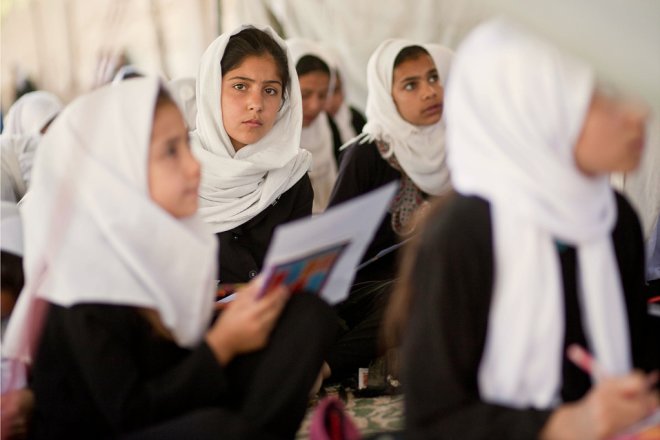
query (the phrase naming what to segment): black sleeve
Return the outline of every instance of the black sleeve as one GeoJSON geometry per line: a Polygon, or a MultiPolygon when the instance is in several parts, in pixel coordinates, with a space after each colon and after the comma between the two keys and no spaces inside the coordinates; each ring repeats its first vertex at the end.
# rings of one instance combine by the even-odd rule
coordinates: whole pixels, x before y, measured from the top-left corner
{"type": "Polygon", "coordinates": [[[336,205],[377,188],[400,177],[399,173],[387,164],[380,155],[375,144],[360,144],[354,143],[343,152],[337,179],[330,197],[329,207],[336,205]]]}
{"type": "Polygon", "coordinates": [[[297,219],[311,216],[314,196],[313,190],[310,179],[306,172],[294,186],[299,188],[297,190],[297,195],[293,205],[290,217],[287,221],[291,221],[297,219]]]}
{"type": "Polygon", "coordinates": [[[642,229],[639,220],[633,208],[623,195],[616,193],[618,212],[617,222],[612,235],[626,301],[630,331],[631,348],[634,367],[649,371],[660,368],[660,335],[657,331],[658,325],[652,316],[647,313],[647,300],[645,286],[645,254],[642,229]]]}
{"type": "Polygon", "coordinates": [[[488,317],[493,284],[493,261],[489,205],[483,200],[458,196],[445,206],[437,221],[428,227],[421,239],[424,244],[415,258],[421,263],[414,265],[413,276],[417,281],[403,347],[403,383],[406,394],[406,409],[407,423],[411,439],[528,439],[537,437],[551,413],[532,409],[516,409],[487,403],[481,400],[478,387],[478,371],[485,344],[488,317]],[[437,276],[429,277],[423,274],[429,270],[437,271],[437,276]],[[434,261],[432,269],[422,262],[434,261]]]}
{"type": "MultiPolygon", "coordinates": [[[[180,357],[176,356],[175,363],[167,365],[173,358],[162,358],[164,369],[152,376],[146,370],[144,358],[149,354],[149,345],[144,343],[144,338],[152,330],[144,319],[132,307],[94,306],[77,306],[66,310],[61,322],[64,337],[68,338],[71,354],[81,379],[102,416],[115,431],[121,432],[182,414],[191,409],[202,408],[218,402],[227,389],[226,374],[204,341],[196,348],[180,357]]],[[[152,355],[159,356],[164,351],[156,350],[152,355]]],[[[181,350],[168,340],[174,350],[181,350]]]]}

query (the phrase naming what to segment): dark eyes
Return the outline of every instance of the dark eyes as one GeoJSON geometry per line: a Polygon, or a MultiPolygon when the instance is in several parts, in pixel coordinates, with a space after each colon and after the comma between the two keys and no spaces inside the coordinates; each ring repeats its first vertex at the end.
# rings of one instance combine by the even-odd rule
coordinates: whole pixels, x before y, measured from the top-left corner
{"type": "MultiPolygon", "coordinates": [[[[277,88],[271,87],[266,87],[264,90],[265,93],[270,96],[278,96],[280,92],[277,88]]],[[[238,83],[231,86],[235,89],[239,91],[244,91],[248,88],[246,84],[242,83],[238,83]]]]}

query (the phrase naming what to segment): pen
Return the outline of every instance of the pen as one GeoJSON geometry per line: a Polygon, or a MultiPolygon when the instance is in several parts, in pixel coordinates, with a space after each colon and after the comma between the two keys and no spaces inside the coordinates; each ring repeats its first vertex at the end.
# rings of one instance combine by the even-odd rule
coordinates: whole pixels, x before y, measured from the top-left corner
{"type": "Polygon", "coordinates": [[[603,369],[586,349],[575,343],[568,346],[567,351],[567,355],[568,359],[585,372],[589,374],[595,381],[601,380],[607,376],[606,372],[603,369]]]}

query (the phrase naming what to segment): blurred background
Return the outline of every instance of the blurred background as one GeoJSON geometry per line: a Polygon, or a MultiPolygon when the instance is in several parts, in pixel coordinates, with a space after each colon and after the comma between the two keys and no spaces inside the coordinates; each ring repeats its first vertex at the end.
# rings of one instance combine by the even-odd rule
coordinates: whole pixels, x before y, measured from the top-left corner
{"type": "Polygon", "coordinates": [[[53,92],[66,103],[79,94],[109,81],[123,64],[131,64],[144,73],[156,73],[168,79],[195,75],[199,58],[208,44],[220,33],[244,23],[272,25],[283,37],[304,37],[323,42],[335,48],[344,65],[348,101],[362,109],[366,100],[366,61],[373,50],[384,38],[405,37],[421,42],[437,42],[455,49],[470,29],[483,18],[500,13],[514,16],[561,45],[592,62],[604,78],[647,100],[656,110],[660,109],[660,0],[282,0],[1,0],[0,54],[1,104],[4,114],[20,92],[37,88],[53,92]]]}

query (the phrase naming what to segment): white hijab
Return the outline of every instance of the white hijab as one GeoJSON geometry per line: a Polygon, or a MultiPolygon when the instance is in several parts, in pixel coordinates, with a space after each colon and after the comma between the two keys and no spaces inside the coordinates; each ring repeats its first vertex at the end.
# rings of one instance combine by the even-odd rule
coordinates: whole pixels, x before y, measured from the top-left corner
{"type": "MultiPolygon", "coordinates": [[[[300,149],[300,132],[302,125],[302,105],[299,85],[292,57],[288,54],[290,82],[285,102],[271,131],[256,143],[248,145],[236,152],[222,123],[221,98],[221,60],[230,37],[251,26],[243,26],[231,32],[223,34],[210,44],[201,59],[196,85],[197,113],[196,130],[192,132],[191,142],[194,152],[202,164],[202,180],[200,190],[200,215],[216,233],[232,229],[251,219],[275,202],[279,196],[293,186],[309,169],[311,158],[309,153],[300,149]]],[[[287,52],[286,43],[269,27],[259,28],[267,33],[287,52]]]]}
{"type": "MultiPolygon", "coordinates": [[[[323,212],[327,207],[333,187],[337,177],[337,166],[334,151],[334,142],[329,117],[324,110],[309,126],[302,128],[300,145],[312,153],[312,164],[309,173],[314,192],[313,213],[323,212]]],[[[297,38],[286,40],[295,66],[303,56],[312,55],[320,59],[330,66],[330,64],[324,55],[323,49],[317,44],[308,40],[297,38]]]]}
{"type": "Polygon", "coordinates": [[[173,97],[177,102],[182,110],[186,123],[190,131],[195,130],[196,126],[197,109],[196,104],[196,80],[192,77],[182,77],[170,81],[168,84],[168,89],[173,97]]]}
{"type": "Polygon", "coordinates": [[[450,189],[449,175],[445,162],[445,130],[442,120],[430,126],[418,127],[404,120],[400,115],[391,94],[393,77],[394,62],[400,51],[406,47],[419,44],[401,39],[387,39],[377,48],[368,61],[367,70],[368,95],[366,109],[367,124],[363,127],[361,139],[371,142],[377,140],[384,142],[389,148],[386,158],[394,155],[405,172],[422,191],[431,195],[440,195],[450,189]]]}
{"type": "Polygon", "coordinates": [[[100,88],[75,100],[59,117],[45,136],[36,161],[34,179],[29,198],[21,208],[24,230],[26,284],[9,324],[5,347],[10,357],[26,361],[30,359],[28,344],[36,297],[66,307],[82,303],[95,303],[131,306],[156,310],[166,328],[170,330],[179,346],[190,347],[199,343],[209,323],[213,309],[215,273],[217,269],[217,244],[212,234],[196,216],[178,221],[150,199],[148,184],[148,156],[156,99],[161,83],[155,78],[140,78],[100,88]],[[40,284],[40,274],[45,266],[47,274],[40,284]]]}
{"type": "Polygon", "coordinates": [[[0,250],[19,256],[23,257],[23,231],[20,213],[16,204],[2,200],[0,207],[0,250]]]}
{"type": "MultiPolygon", "coordinates": [[[[353,126],[352,113],[344,93],[344,98],[341,103],[335,114],[332,118],[336,125],[339,131],[342,144],[349,142],[358,135],[353,126]]],[[[333,96],[338,80],[342,83],[343,93],[346,89],[346,77],[343,73],[344,68],[341,62],[338,53],[332,48],[327,46],[323,46],[319,48],[322,50],[323,60],[327,62],[332,72],[331,78],[331,82],[328,95],[333,96]]]]}
{"type": "Polygon", "coordinates": [[[598,362],[612,375],[627,373],[631,366],[627,320],[619,273],[610,236],[616,220],[616,204],[606,176],[588,177],[578,170],[573,157],[573,151],[590,104],[594,83],[593,75],[589,67],[501,20],[493,20],[482,25],[469,36],[457,52],[447,93],[448,158],[454,184],[458,192],[484,197],[491,205],[495,266],[494,289],[485,348],[479,370],[479,390],[485,401],[517,407],[549,408],[559,403],[564,332],[563,286],[555,239],[576,247],[579,268],[578,290],[586,336],[598,362]]]}
{"type": "Polygon", "coordinates": [[[61,111],[63,106],[60,100],[54,94],[44,91],[36,91],[25,94],[14,103],[9,110],[5,119],[3,134],[16,135],[29,135],[36,134],[61,111]]]}

